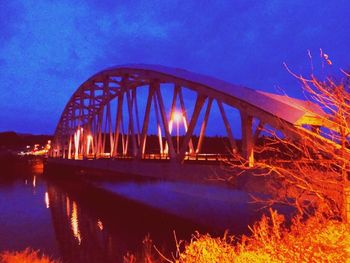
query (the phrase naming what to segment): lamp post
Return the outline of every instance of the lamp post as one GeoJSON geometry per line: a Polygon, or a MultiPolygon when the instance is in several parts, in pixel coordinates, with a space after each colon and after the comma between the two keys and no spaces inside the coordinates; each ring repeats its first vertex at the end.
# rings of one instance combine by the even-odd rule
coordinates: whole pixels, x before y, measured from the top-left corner
{"type": "Polygon", "coordinates": [[[177,112],[175,112],[173,116],[174,121],[176,122],[177,132],[177,154],[179,154],[179,147],[180,149],[179,144],[179,122],[181,121],[182,115],[181,113],[177,112]]]}

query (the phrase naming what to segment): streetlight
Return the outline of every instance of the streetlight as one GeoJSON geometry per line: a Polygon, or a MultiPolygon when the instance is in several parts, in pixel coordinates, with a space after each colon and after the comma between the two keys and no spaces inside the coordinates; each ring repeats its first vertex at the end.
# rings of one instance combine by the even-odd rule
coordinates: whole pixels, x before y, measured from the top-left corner
{"type": "Polygon", "coordinates": [[[177,152],[179,155],[179,122],[180,122],[182,118],[182,114],[178,112],[174,112],[173,115],[173,119],[176,123],[177,127],[177,152]]]}

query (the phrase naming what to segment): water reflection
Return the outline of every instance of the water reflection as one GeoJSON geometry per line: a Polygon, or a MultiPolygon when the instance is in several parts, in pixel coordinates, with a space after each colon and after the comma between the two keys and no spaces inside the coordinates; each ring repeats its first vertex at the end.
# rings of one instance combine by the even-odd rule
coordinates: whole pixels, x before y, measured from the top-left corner
{"type": "Polygon", "coordinates": [[[50,206],[50,204],[48,192],[45,192],[45,202],[46,208],[49,208],[50,206]]]}
{"type": "Polygon", "coordinates": [[[103,224],[101,220],[99,219],[98,218],[97,225],[98,227],[102,232],[103,228],[103,224]]]}
{"type": "Polygon", "coordinates": [[[77,205],[75,201],[73,201],[72,215],[71,218],[71,226],[73,233],[74,237],[78,240],[79,246],[81,243],[81,237],[80,235],[79,224],[77,210],[77,205]]]}
{"type": "Polygon", "coordinates": [[[33,188],[37,187],[36,186],[36,177],[34,174],[32,182],[33,188]]]}
{"type": "Polygon", "coordinates": [[[170,251],[175,249],[172,232],[175,228],[179,236],[183,239],[189,239],[194,230],[207,231],[208,229],[192,222],[147,206],[126,199],[95,188],[88,185],[65,185],[49,182],[48,185],[48,195],[53,224],[58,242],[61,256],[64,261],[75,262],[121,262],[123,257],[129,251],[138,255],[144,254],[144,247],[142,241],[149,234],[159,249],[166,254],[170,255],[170,251]]]}
{"type": "Polygon", "coordinates": [[[258,213],[257,211],[259,207],[250,203],[252,202],[250,195],[246,192],[217,186],[178,182],[156,181],[144,182],[119,182],[113,183],[111,182],[99,183],[98,186],[117,194],[162,210],[174,215],[179,215],[184,218],[200,223],[209,227],[212,233],[220,234],[227,229],[236,234],[247,233],[247,225],[252,224],[256,218],[258,213]]]}
{"type": "Polygon", "coordinates": [[[4,175],[5,180],[0,180],[0,251],[7,250],[22,250],[29,246],[35,249],[39,249],[45,253],[54,257],[58,257],[57,245],[51,221],[51,214],[49,209],[47,209],[49,205],[48,194],[46,190],[46,183],[41,175],[32,173],[31,167],[25,167],[16,173],[11,173],[4,175]]]}
{"type": "Polygon", "coordinates": [[[253,206],[247,206],[248,195],[243,192],[220,188],[181,183],[153,181],[133,181],[105,182],[101,182],[97,185],[96,181],[75,180],[71,179],[53,180],[48,173],[45,177],[31,169],[19,174],[0,186],[0,250],[21,250],[29,246],[35,249],[40,249],[46,254],[59,258],[64,262],[121,262],[128,251],[140,256],[151,249],[150,238],[160,251],[171,258],[170,252],[176,250],[173,235],[174,229],[179,240],[190,240],[192,234],[197,230],[201,232],[222,235],[225,229],[229,228],[233,234],[241,233],[258,217],[253,206]]]}

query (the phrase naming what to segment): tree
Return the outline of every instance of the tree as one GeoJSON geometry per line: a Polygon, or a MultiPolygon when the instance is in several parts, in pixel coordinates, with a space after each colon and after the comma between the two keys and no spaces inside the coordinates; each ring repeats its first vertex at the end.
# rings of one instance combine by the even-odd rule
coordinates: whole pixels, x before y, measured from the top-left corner
{"type": "Polygon", "coordinates": [[[349,74],[345,73],[345,78],[339,81],[332,80],[332,78],[327,78],[323,81],[319,80],[312,74],[310,80],[291,72],[302,84],[306,96],[309,101],[318,105],[322,110],[318,116],[319,124],[307,127],[283,127],[283,134],[273,129],[264,128],[265,135],[256,148],[256,161],[253,168],[248,167],[246,160],[238,155],[239,163],[231,163],[232,167],[243,169],[257,176],[264,176],[266,184],[265,185],[273,195],[270,200],[264,200],[266,204],[281,203],[293,205],[303,214],[318,213],[328,217],[339,218],[346,222],[350,222],[350,190],[348,176],[350,172],[350,152],[349,148],[350,122],[350,97],[349,74]],[[288,128],[298,135],[292,137],[288,136],[288,128]]]}

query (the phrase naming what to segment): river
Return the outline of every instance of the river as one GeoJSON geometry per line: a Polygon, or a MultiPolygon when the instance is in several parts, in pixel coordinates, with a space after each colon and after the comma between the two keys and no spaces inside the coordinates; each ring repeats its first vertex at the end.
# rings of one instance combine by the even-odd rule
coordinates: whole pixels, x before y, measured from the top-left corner
{"type": "Polygon", "coordinates": [[[41,161],[33,161],[26,169],[15,169],[5,170],[6,176],[2,173],[0,180],[0,250],[21,250],[30,247],[63,262],[121,262],[124,256],[129,252],[141,257],[152,244],[169,257],[175,249],[174,232],[178,240],[190,240],[192,235],[197,231],[221,237],[226,229],[232,234],[237,235],[248,232],[247,226],[252,224],[261,214],[257,206],[249,203],[250,198],[247,193],[232,189],[214,186],[152,180],[138,180],[125,178],[111,181],[63,179],[56,175],[55,179],[43,173],[41,161]]]}

